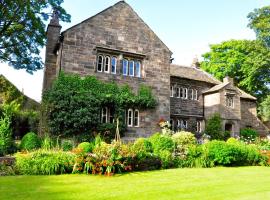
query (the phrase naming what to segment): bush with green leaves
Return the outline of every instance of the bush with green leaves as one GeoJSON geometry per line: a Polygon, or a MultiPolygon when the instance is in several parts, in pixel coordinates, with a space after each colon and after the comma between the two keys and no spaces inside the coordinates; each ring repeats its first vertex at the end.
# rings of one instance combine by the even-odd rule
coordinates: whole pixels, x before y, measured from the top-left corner
{"type": "Polygon", "coordinates": [[[176,132],[176,133],[172,135],[172,138],[176,145],[176,148],[177,152],[182,153],[180,152],[184,152],[186,151],[188,146],[196,144],[196,140],[197,141],[194,134],[190,132],[182,131],[178,132],[176,132]]]}
{"type": "Polygon", "coordinates": [[[26,153],[19,153],[15,154],[16,162],[16,167],[19,173],[25,175],[47,175],[60,174],[71,173],[75,162],[75,154],[70,152],[65,152],[61,150],[48,150],[40,149],[38,150],[26,153]]]}
{"type": "Polygon", "coordinates": [[[152,144],[151,143],[148,139],[144,138],[141,138],[137,139],[134,143],[132,147],[133,152],[140,158],[141,158],[147,155],[148,154],[153,152],[152,144]]]}
{"type": "Polygon", "coordinates": [[[203,145],[203,155],[204,159],[209,161],[210,164],[211,162],[211,166],[235,166],[256,165],[265,165],[266,161],[265,157],[261,155],[258,149],[255,145],[247,145],[241,142],[229,143],[222,141],[213,140],[203,145]]]}
{"type": "Polygon", "coordinates": [[[71,151],[72,150],[74,146],[74,142],[71,140],[62,140],[61,145],[61,149],[62,147],[63,151],[71,151]]]}
{"type": "Polygon", "coordinates": [[[3,155],[5,155],[9,153],[10,149],[13,145],[14,141],[13,143],[12,135],[11,122],[8,116],[3,116],[5,117],[0,118],[0,156],[3,155]]]}
{"type": "Polygon", "coordinates": [[[156,154],[158,154],[160,151],[165,150],[170,151],[168,152],[173,152],[175,148],[175,144],[172,138],[169,136],[158,133],[156,133],[150,137],[149,140],[151,143],[153,148],[153,152],[156,154]]]}
{"type": "Polygon", "coordinates": [[[205,130],[205,134],[210,136],[210,139],[213,140],[226,140],[228,139],[230,135],[229,136],[228,132],[222,130],[222,121],[220,115],[221,114],[215,113],[211,118],[207,120],[205,130]]]}
{"type": "Polygon", "coordinates": [[[30,132],[23,136],[23,137],[21,141],[21,145],[20,146],[21,150],[26,150],[28,151],[40,148],[41,146],[41,141],[39,137],[34,133],[32,132],[30,132]]]}
{"type": "Polygon", "coordinates": [[[240,132],[240,136],[241,140],[242,140],[246,142],[254,142],[255,140],[258,136],[258,132],[256,130],[249,128],[243,128],[245,129],[241,129],[240,132]]]}
{"type": "Polygon", "coordinates": [[[91,143],[87,142],[83,142],[79,144],[78,147],[78,148],[82,149],[84,153],[89,153],[93,151],[94,145],[91,143]]]}

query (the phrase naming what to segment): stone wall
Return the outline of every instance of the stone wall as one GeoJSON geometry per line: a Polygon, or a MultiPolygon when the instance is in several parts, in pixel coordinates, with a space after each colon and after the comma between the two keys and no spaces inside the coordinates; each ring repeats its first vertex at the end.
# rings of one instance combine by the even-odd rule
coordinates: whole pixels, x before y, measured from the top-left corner
{"type": "Polygon", "coordinates": [[[120,84],[127,84],[136,91],[141,83],[150,86],[158,101],[158,105],[156,109],[144,111],[140,111],[140,128],[130,128],[127,134],[146,137],[160,129],[157,125],[160,118],[169,120],[170,114],[169,88],[170,82],[170,59],[171,53],[168,49],[138,16],[129,5],[122,1],[93,17],[88,19],[81,23],[63,32],[64,40],[60,51],[62,56],[58,62],[62,71],[69,73],[75,73],[82,76],[93,75],[99,79],[105,81],[114,81],[120,84]],[[143,71],[141,78],[125,76],[121,74],[121,66],[118,61],[117,74],[111,74],[96,72],[98,47],[107,48],[119,58],[122,55],[128,54],[135,55],[143,55],[142,63],[143,71]]]}
{"type": "Polygon", "coordinates": [[[247,99],[241,99],[241,118],[242,118],[240,123],[241,129],[244,128],[248,128],[246,127],[252,128],[258,131],[261,136],[267,136],[265,135],[269,134],[269,130],[262,122],[257,116],[257,108],[256,101],[252,101],[247,99]]]}

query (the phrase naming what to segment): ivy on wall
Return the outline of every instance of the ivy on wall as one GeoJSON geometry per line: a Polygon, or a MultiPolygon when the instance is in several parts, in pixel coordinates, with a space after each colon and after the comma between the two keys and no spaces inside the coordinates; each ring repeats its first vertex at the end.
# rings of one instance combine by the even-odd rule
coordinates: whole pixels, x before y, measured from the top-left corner
{"type": "Polygon", "coordinates": [[[120,131],[124,131],[125,127],[124,123],[125,109],[130,108],[148,109],[153,108],[158,104],[154,97],[150,88],[141,84],[136,95],[128,85],[120,86],[113,82],[105,83],[97,79],[93,76],[89,76],[82,78],[77,75],[70,75],[61,73],[58,78],[54,83],[51,89],[46,91],[43,96],[43,109],[45,113],[48,128],[50,133],[54,135],[63,135],[68,136],[98,132],[110,132],[113,137],[116,127],[115,123],[111,124],[101,124],[100,119],[101,107],[109,107],[114,109],[114,119],[118,118],[120,121],[120,131]]]}

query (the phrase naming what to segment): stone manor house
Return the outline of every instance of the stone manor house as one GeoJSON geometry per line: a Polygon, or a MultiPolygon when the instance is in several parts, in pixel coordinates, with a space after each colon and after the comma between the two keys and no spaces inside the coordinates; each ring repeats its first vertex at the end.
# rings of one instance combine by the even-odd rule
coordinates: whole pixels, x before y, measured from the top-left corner
{"type": "MultiPolygon", "coordinates": [[[[181,66],[172,64],[171,51],[124,0],[114,5],[62,32],[57,15],[53,16],[47,28],[47,41],[43,90],[48,89],[61,71],[78,74],[82,76],[93,75],[104,81],[114,81],[120,84],[128,84],[135,92],[141,83],[150,86],[158,102],[158,106],[151,110],[142,110],[131,108],[126,111],[126,122],[128,129],[125,138],[146,137],[159,130],[158,122],[162,119],[170,121],[174,129],[180,129],[199,134],[204,130],[206,120],[216,113],[220,113],[223,123],[223,129],[231,132],[232,135],[238,135],[241,128],[250,127],[256,129],[263,135],[267,134],[268,130],[257,117],[256,106],[256,98],[237,88],[231,78],[225,78],[222,83],[200,69],[198,62],[194,62],[192,66],[181,66]]],[[[102,122],[108,122],[110,118],[110,107],[102,108],[101,115],[102,122]]]]}

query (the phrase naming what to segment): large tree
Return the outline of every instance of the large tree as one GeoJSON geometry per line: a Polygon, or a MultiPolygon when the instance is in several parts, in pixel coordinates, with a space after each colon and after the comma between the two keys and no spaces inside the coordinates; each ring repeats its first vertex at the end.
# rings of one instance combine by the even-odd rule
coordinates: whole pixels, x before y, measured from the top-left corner
{"type": "Polygon", "coordinates": [[[45,29],[46,27],[45,23],[48,19],[52,10],[56,10],[59,19],[66,22],[70,22],[70,15],[60,6],[63,2],[63,0],[0,0],[0,62],[5,62],[17,69],[26,69],[27,72],[32,72],[42,68],[43,64],[40,55],[40,48],[45,45],[46,33],[45,29]]]}
{"type": "Polygon", "coordinates": [[[219,44],[210,45],[210,52],[203,54],[204,61],[202,61],[201,65],[203,69],[212,74],[217,78],[221,80],[224,76],[229,76],[234,78],[237,85],[244,90],[253,95],[257,97],[260,101],[266,97],[270,90],[269,86],[270,82],[270,52],[260,41],[256,40],[251,41],[249,40],[229,40],[231,41],[226,41],[219,44]]]}
{"type": "Polygon", "coordinates": [[[266,6],[258,9],[255,9],[253,12],[249,13],[248,18],[249,18],[249,22],[248,26],[255,31],[258,40],[259,40],[263,41],[265,45],[269,48],[270,48],[270,6],[266,6]]]}
{"type": "Polygon", "coordinates": [[[266,121],[270,121],[270,95],[268,95],[260,105],[259,109],[259,113],[263,120],[266,121]]]}

